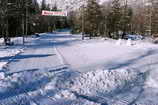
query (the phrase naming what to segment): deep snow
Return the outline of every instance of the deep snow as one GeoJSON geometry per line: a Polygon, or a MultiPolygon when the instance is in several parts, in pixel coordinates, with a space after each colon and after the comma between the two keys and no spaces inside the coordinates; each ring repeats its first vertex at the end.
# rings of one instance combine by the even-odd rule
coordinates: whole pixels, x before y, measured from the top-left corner
{"type": "Polygon", "coordinates": [[[80,35],[72,35],[67,32],[58,32],[55,34],[41,34],[39,38],[32,37],[27,39],[27,42],[24,50],[20,50],[25,46],[6,48],[1,47],[0,57],[3,70],[0,74],[1,75],[0,84],[0,105],[158,105],[158,76],[157,78],[158,73],[157,69],[158,49],[157,45],[155,45],[149,42],[139,41],[134,41],[130,42],[125,40],[120,40],[118,41],[110,39],[103,39],[99,38],[90,40],[88,39],[82,41],[80,35]],[[16,56],[14,55],[19,54],[16,56]]]}

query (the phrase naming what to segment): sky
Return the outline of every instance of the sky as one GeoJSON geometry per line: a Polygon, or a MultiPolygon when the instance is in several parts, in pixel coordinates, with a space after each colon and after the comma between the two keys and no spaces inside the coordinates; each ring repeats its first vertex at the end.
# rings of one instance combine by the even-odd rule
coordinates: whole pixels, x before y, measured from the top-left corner
{"type": "MultiPolygon", "coordinates": [[[[46,3],[56,2],[54,1],[58,2],[58,0],[45,0],[48,2],[46,3]]],[[[101,2],[107,1],[109,0],[98,0],[101,2]]],[[[38,0],[40,2],[43,0],[38,0]]],[[[70,0],[65,0],[68,1],[70,0]]]]}
{"type": "MultiPolygon", "coordinates": [[[[50,4],[54,4],[52,3],[56,2],[59,9],[68,11],[71,9],[67,9],[65,8],[69,8],[73,9],[77,8],[83,4],[81,3],[77,3],[79,2],[86,1],[84,0],[46,0],[46,3],[50,4]]],[[[107,0],[97,0],[100,1],[100,4],[106,1],[109,1],[107,0]]],[[[38,2],[41,2],[43,0],[38,0],[38,2]]]]}

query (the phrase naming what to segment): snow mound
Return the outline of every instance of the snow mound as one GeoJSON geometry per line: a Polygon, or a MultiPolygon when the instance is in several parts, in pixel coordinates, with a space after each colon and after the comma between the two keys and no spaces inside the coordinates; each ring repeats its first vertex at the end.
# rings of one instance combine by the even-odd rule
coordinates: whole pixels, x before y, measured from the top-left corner
{"type": "Polygon", "coordinates": [[[131,70],[120,69],[118,70],[101,70],[91,71],[86,73],[82,73],[80,74],[76,77],[70,78],[70,79],[65,81],[65,79],[58,79],[60,80],[56,83],[61,84],[57,86],[60,88],[66,88],[64,89],[70,88],[70,90],[78,94],[83,95],[94,96],[111,95],[118,92],[121,92],[121,90],[132,87],[136,82],[138,78],[139,73],[131,70]]]}
{"type": "MultiPolygon", "coordinates": [[[[134,70],[125,69],[105,70],[99,69],[101,70],[92,71],[84,73],[79,73],[74,77],[73,75],[65,76],[65,74],[63,74],[63,78],[61,75],[60,77],[57,81],[56,88],[61,89],[59,90],[64,90],[63,94],[61,96],[61,92],[58,92],[56,93],[58,97],[57,99],[67,99],[65,96],[71,96],[70,100],[71,99],[75,100],[75,98],[77,99],[81,99],[80,98],[88,101],[93,102],[96,104],[100,104],[119,105],[119,104],[121,100],[121,105],[123,104],[122,100],[126,100],[126,96],[128,98],[126,104],[132,102],[137,96],[141,90],[140,84],[141,86],[143,82],[144,84],[145,79],[144,74],[139,72],[135,72],[134,70]],[[65,92],[65,90],[69,90],[65,92]],[[128,94],[123,94],[126,93],[128,94]],[[134,93],[135,95],[132,94],[134,93]]],[[[88,105],[92,105],[94,104],[90,104],[88,105]]]]}
{"type": "Polygon", "coordinates": [[[118,90],[123,88],[126,85],[130,85],[130,84],[134,79],[135,81],[136,75],[137,77],[136,73],[126,70],[118,70],[114,71],[106,70],[96,70],[98,71],[93,71],[83,74],[82,74],[78,77],[76,78],[73,86],[72,87],[73,90],[80,94],[84,94],[89,95],[89,94],[94,95],[98,94],[99,96],[99,93],[109,93],[115,90],[116,89],[118,90]]]}
{"type": "MultiPolygon", "coordinates": [[[[29,99],[31,98],[36,99],[38,95],[39,96],[47,98],[52,100],[51,103],[53,105],[99,105],[106,104],[110,100],[111,100],[110,96],[114,96],[118,94],[120,91],[120,93],[133,86],[137,83],[138,79],[138,75],[140,79],[140,75],[136,72],[132,71],[133,70],[117,69],[119,70],[101,70],[91,71],[86,73],[82,73],[69,71],[63,71],[55,73],[52,72],[42,73],[38,71],[34,71],[18,73],[9,74],[4,80],[0,80],[0,93],[1,97],[2,95],[4,96],[0,98],[0,100],[4,105],[12,105],[12,100],[14,99],[18,104],[22,101],[26,103],[30,102],[30,104],[25,104],[28,105],[37,105],[29,99]],[[8,102],[7,104],[3,103],[8,102]],[[19,97],[18,99],[15,97],[19,97]]],[[[49,105],[49,103],[46,104],[49,105]]],[[[108,104],[111,105],[113,104],[108,104]]]]}

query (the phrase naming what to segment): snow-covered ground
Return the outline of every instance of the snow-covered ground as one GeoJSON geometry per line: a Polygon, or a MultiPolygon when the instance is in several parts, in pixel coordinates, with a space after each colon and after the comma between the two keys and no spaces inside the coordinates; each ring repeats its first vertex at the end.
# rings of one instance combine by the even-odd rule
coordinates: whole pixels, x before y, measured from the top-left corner
{"type": "MultiPolygon", "coordinates": [[[[14,47],[4,46],[3,43],[3,39],[0,39],[0,79],[1,79],[5,78],[5,74],[4,73],[6,70],[5,71],[7,63],[11,62],[12,59],[14,59],[14,56],[21,53],[22,52],[24,47],[20,47],[18,46],[14,47]]],[[[19,39],[18,37],[17,40],[19,39]]]]}
{"type": "Polygon", "coordinates": [[[158,69],[158,61],[157,63],[158,55],[158,46],[151,43],[147,41],[136,41],[118,40],[118,41],[110,39],[105,40],[100,38],[90,40],[88,39],[82,41],[80,35],[72,35],[67,32],[58,32],[55,34],[43,34],[38,38],[30,38],[25,46],[25,50],[21,53],[14,57],[13,56],[20,52],[21,52],[20,47],[5,48],[1,48],[0,57],[0,62],[6,62],[3,65],[3,72],[5,76],[0,80],[0,105],[158,105],[158,69]],[[4,67],[4,66],[7,62],[8,64],[4,67]]]}

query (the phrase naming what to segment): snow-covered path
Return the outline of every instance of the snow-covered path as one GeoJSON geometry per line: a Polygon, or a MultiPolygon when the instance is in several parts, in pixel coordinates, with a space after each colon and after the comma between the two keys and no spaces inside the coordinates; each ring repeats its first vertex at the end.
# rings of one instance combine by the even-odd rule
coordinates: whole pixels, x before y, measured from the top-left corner
{"type": "Polygon", "coordinates": [[[6,72],[11,73],[12,73],[28,71],[45,70],[49,70],[54,69],[63,65],[61,59],[58,58],[57,52],[54,47],[53,42],[53,34],[44,34],[46,35],[41,35],[41,37],[35,40],[30,43],[27,43],[26,46],[27,47],[24,53],[22,53],[17,56],[13,59],[11,63],[9,63],[8,68],[9,71],[6,72]]]}
{"type": "Polygon", "coordinates": [[[114,41],[107,41],[95,39],[82,41],[81,36],[77,35],[66,34],[61,32],[60,32],[56,34],[47,34],[41,35],[41,37],[37,39],[36,39],[30,43],[27,43],[25,52],[17,56],[16,57],[8,66],[9,71],[7,72],[9,73],[25,71],[48,70],[59,68],[65,65],[69,65],[73,70],[81,72],[85,72],[94,70],[99,69],[112,69],[129,68],[133,68],[137,70],[145,71],[151,67],[152,66],[153,68],[157,67],[158,51],[158,47],[153,45],[144,46],[142,47],[141,43],[137,45],[133,46],[128,46],[124,44],[122,45],[116,45],[114,41]]]}
{"type": "MultiPolygon", "coordinates": [[[[54,34],[50,34],[46,33],[48,34],[41,34],[40,37],[27,39],[28,40],[30,40],[25,43],[25,50],[21,53],[17,55],[7,64],[5,68],[7,69],[3,72],[5,72],[6,76],[3,80],[0,80],[0,105],[23,105],[21,104],[30,105],[34,104],[41,105],[48,105],[48,103],[53,103],[54,101],[50,98],[46,96],[42,95],[42,90],[46,85],[46,84],[50,82],[52,78],[57,73],[61,71],[67,70],[67,64],[66,66],[64,60],[58,51],[55,45],[54,34]]],[[[11,57],[5,57],[5,59],[9,58],[11,57]]],[[[52,81],[55,82],[55,81],[56,80],[52,81]]]]}
{"type": "Polygon", "coordinates": [[[56,42],[57,42],[56,47],[57,45],[58,50],[63,57],[72,68],[80,72],[85,72],[98,69],[114,69],[129,68],[133,68],[136,70],[145,71],[152,68],[153,69],[158,67],[157,63],[158,55],[158,46],[156,45],[151,44],[143,42],[137,42],[137,44],[133,46],[128,46],[125,41],[123,41],[124,45],[116,45],[117,42],[113,40],[101,40],[95,39],[82,41],[80,37],[67,34],[67,35],[62,34],[58,34],[55,38],[56,42]]]}
{"type": "Polygon", "coordinates": [[[73,70],[81,72],[85,72],[98,69],[112,69],[129,68],[133,68],[137,70],[145,71],[151,67],[157,67],[158,51],[158,47],[154,45],[145,45],[147,46],[140,45],[143,43],[138,44],[134,46],[128,46],[124,44],[122,45],[116,45],[114,41],[107,41],[95,39],[82,41],[80,36],[62,33],[63,32],[60,32],[56,34],[47,34],[41,35],[41,37],[40,38],[35,40],[30,43],[27,43],[27,50],[23,53],[17,56],[16,57],[8,66],[9,71],[7,72],[19,72],[21,71],[40,70],[57,68],[64,65],[69,65],[73,70]]]}

